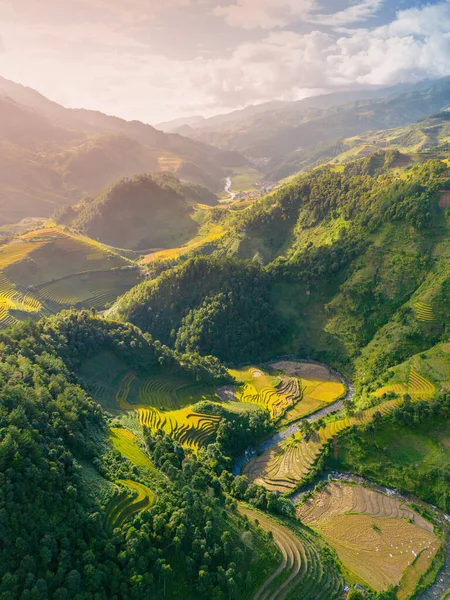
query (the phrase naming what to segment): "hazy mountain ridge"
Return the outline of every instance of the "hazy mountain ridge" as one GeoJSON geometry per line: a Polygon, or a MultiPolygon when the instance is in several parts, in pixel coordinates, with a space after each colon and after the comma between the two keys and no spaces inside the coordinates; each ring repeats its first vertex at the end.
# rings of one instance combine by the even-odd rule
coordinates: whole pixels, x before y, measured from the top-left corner
{"type": "Polygon", "coordinates": [[[257,159],[265,158],[268,163],[266,167],[269,179],[281,179],[300,169],[302,165],[319,146],[335,143],[339,140],[370,131],[381,130],[404,126],[432,113],[438,113],[450,105],[450,78],[444,78],[436,81],[425,81],[413,86],[400,86],[372,92],[372,97],[357,100],[346,104],[341,104],[347,94],[321,96],[286,105],[277,110],[271,110],[254,115],[245,120],[237,120],[228,125],[195,129],[189,133],[191,137],[224,148],[241,152],[247,156],[257,159]]]}
{"type": "Polygon", "coordinates": [[[0,185],[0,224],[15,222],[25,217],[48,216],[59,204],[79,202],[85,192],[95,193],[125,176],[132,176],[146,172],[171,171],[188,180],[205,185],[213,190],[220,190],[228,167],[246,165],[246,160],[237,153],[219,150],[176,134],[168,135],[148,125],[136,121],[130,122],[98,112],[79,109],[67,109],[48,100],[33,90],[3,79],[0,82],[0,141],[4,150],[1,160],[2,178],[0,185]],[[21,177],[10,176],[21,172],[21,177]],[[32,190],[28,184],[33,181],[32,190]]]}

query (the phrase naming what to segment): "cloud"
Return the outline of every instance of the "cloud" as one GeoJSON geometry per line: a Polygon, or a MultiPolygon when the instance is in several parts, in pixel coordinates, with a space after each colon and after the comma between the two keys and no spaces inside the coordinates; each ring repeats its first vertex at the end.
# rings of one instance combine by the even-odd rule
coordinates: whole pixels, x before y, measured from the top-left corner
{"type": "Polygon", "coordinates": [[[319,0],[235,0],[235,3],[217,6],[214,10],[215,15],[224,18],[230,26],[246,29],[252,29],[256,28],[267,29],[282,27],[301,20],[311,23],[337,27],[359,22],[363,22],[374,16],[381,8],[385,0],[355,0],[345,9],[325,14],[319,12],[320,7],[319,0]]]}
{"type": "Polygon", "coordinates": [[[237,0],[236,4],[231,4],[224,6],[217,6],[214,10],[215,15],[224,18],[229,25],[246,29],[260,28],[265,29],[270,29],[284,26],[302,18],[309,14],[316,5],[315,0],[237,0]]]}
{"type": "Polygon", "coordinates": [[[310,16],[309,21],[312,23],[327,25],[333,27],[340,27],[356,23],[365,22],[376,14],[382,7],[385,0],[361,0],[356,4],[354,4],[343,10],[330,14],[323,15],[319,14],[310,16]]]}
{"type": "MultiPolygon", "coordinates": [[[[65,29],[41,25],[30,27],[20,24],[9,24],[0,31],[8,51],[0,55],[0,65],[3,75],[36,88],[53,99],[69,105],[94,108],[131,119],[135,118],[154,123],[176,116],[200,112],[207,115],[277,98],[294,100],[316,92],[385,85],[450,75],[450,2],[445,1],[418,9],[401,10],[390,24],[372,28],[318,30],[301,33],[286,30],[277,25],[271,30],[262,29],[239,37],[231,48],[224,49],[219,56],[207,54],[181,60],[157,54],[147,40],[137,41],[132,36],[132,27],[110,27],[106,22],[100,25],[75,23],[65,29]]],[[[289,4],[284,3],[284,20],[289,18],[289,4]]],[[[240,8],[249,7],[251,0],[242,0],[240,8]]],[[[251,22],[266,23],[260,15],[251,22]]],[[[265,0],[259,0],[258,6],[264,6],[265,0]]],[[[347,13],[356,19],[356,12],[347,13]]],[[[276,22],[281,23],[279,11],[276,22]]]]}

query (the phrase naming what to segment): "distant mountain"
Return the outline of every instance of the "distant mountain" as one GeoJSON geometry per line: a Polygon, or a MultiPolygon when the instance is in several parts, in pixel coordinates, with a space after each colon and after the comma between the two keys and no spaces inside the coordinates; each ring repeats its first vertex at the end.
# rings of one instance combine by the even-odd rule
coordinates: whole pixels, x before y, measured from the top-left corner
{"type": "Polygon", "coordinates": [[[121,180],[94,198],[88,199],[76,208],[67,207],[54,215],[55,220],[60,224],[69,225],[91,237],[104,243],[121,248],[142,250],[146,249],[178,247],[196,235],[199,226],[193,218],[194,213],[193,206],[198,203],[214,204],[217,200],[208,190],[197,185],[182,182],[169,173],[163,173],[153,176],[143,175],[121,180]]]}
{"type": "Polygon", "coordinates": [[[237,118],[230,125],[206,126],[208,121],[200,128],[191,130],[189,135],[194,139],[215,145],[224,149],[238,151],[254,159],[266,159],[268,179],[280,179],[297,171],[321,147],[364,132],[404,126],[428,115],[442,111],[450,105],[450,77],[434,81],[425,81],[413,86],[397,86],[393,88],[370,91],[348,92],[310,98],[255,114],[244,120],[237,118]]]}
{"type": "Polygon", "coordinates": [[[50,215],[58,205],[79,202],[85,193],[94,194],[123,177],[130,177],[142,173],[165,171],[172,172],[182,178],[205,186],[214,191],[220,190],[228,168],[246,165],[247,161],[239,153],[221,150],[176,134],[166,134],[149,125],[136,121],[130,122],[95,111],[79,109],[67,109],[47,99],[31,89],[0,78],[0,145],[2,152],[0,159],[0,224],[16,222],[25,217],[44,217],[50,215]]]}
{"type": "Polygon", "coordinates": [[[201,116],[191,116],[187,117],[183,117],[164,122],[159,123],[155,125],[156,128],[167,133],[173,132],[179,128],[186,126],[192,127],[201,126],[206,119],[201,116]]]}

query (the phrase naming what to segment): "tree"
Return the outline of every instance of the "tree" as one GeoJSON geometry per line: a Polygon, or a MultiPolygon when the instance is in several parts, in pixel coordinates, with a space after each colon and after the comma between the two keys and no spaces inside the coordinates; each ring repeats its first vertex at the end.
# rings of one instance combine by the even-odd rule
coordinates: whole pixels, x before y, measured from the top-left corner
{"type": "Polygon", "coordinates": [[[347,597],[347,600],[363,600],[366,598],[365,597],[364,593],[360,590],[354,588],[352,589],[351,589],[347,597]]]}

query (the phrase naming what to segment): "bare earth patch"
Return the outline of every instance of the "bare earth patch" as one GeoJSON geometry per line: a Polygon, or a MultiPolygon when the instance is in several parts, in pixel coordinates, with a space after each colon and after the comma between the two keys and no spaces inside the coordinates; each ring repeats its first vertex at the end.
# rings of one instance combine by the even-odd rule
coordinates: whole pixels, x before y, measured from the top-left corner
{"type": "Polygon", "coordinates": [[[339,378],[332,373],[329,369],[324,366],[309,363],[292,361],[280,361],[270,364],[271,369],[282,371],[291,376],[297,377],[305,379],[328,381],[339,381],[339,378]]]}

